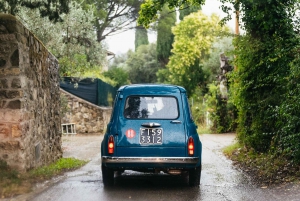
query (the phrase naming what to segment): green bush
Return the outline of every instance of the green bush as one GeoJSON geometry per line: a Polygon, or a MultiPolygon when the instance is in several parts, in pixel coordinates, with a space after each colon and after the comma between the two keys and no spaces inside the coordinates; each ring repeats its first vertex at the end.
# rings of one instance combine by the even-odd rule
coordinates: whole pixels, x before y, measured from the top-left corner
{"type": "Polygon", "coordinates": [[[205,97],[207,101],[207,106],[210,113],[210,118],[212,122],[211,129],[214,132],[219,133],[230,132],[235,131],[236,127],[236,117],[237,115],[235,106],[229,101],[221,96],[219,85],[214,84],[210,84],[209,87],[209,92],[205,97]]]}
{"type": "Polygon", "coordinates": [[[240,3],[240,10],[243,14],[242,19],[246,34],[235,39],[235,49],[234,53],[236,56],[235,63],[237,70],[231,75],[231,84],[232,100],[238,110],[238,138],[239,142],[249,148],[253,148],[256,152],[264,152],[275,151],[278,153],[288,155],[295,159],[300,156],[298,116],[297,111],[299,111],[299,95],[297,83],[299,79],[297,72],[299,67],[299,62],[296,62],[299,57],[299,37],[295,31],[299,29],[299,22],[293,22],[297,0],[287,1],[272,0],[268,1],[255,1],[243,0],[238,3],[240,3]]]}
{"type": "Polygon", "coordinates": [[[274,108],[274,112],[277,117],[277,121],[276,126],[278,130],[275,135],[272,141],[272,150],[277,153],[285,155],[296,163],[300,163],[300,111],[300,85],[299,81],[300,73],[300,56],[291,65],[291,69],[290,76],[286,78],[287,84],[287,92],[284,96],[284,100],[279,107],[274,108]]]}

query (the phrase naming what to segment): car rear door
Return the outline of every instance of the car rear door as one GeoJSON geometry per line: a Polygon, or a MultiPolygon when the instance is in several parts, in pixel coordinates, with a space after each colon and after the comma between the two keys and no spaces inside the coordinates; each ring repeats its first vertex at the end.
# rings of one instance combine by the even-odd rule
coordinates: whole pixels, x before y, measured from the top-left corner
{"type": "Polygon", "coordinates": [[[126,93],[124,92],[121,103],[121,111],[119,111],[118,133],[116,137],[116,150],[118,156],[139,157],[141,156],[146,157],[182,157],[186,156],[186,135],[184,123],[184,115],[180,93],[181,92],[166,95],[138,94],[126,93]],[[133,106],[130,108],[130,104],[133,106]]]}

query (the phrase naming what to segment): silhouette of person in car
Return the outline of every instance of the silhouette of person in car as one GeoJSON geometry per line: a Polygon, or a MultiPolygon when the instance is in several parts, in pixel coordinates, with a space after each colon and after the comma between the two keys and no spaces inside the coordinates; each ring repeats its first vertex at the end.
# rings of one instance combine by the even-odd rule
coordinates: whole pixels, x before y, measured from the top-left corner
{"type": "Polygon", "coordinates": [[[139,97],[129,97],[128,102],[128,106],[129,107],[125,108],[124,112],[124,116],[127,118],[139,118],[139,112],[140,102],[141,102],[139,97]]]}

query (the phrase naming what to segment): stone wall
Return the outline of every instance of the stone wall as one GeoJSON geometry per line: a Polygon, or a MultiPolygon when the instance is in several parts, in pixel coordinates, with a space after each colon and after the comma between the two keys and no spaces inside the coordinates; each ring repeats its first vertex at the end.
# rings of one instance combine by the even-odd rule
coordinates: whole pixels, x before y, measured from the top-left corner
{"type": "Polygon", "coordinates": [[[5,161],[13,168],[22,171],[48,164],[62,157],[61,142],[60,119],[59,111],[60,107],[60,101],[58,63],[56,59],[31,32],[26,29],[15,17],[5,14],[0,14],[0,159],[5,161]]]}
{"type": "Polygon", "coordinates": [[[82,99],[67,92],[61,89],[61,94],[67,97],[68,106],[69,110],[62,119],[62,124],[66,124],[73,123],[75,124],[76,133],[81,134],[103,134],[110,119],[112,108],[110,107],[100,107],[82,99]]]}

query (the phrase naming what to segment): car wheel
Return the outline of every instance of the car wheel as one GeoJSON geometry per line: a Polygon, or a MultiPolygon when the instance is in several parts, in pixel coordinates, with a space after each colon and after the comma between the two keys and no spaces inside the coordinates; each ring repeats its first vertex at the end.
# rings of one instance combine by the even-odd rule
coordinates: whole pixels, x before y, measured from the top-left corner
{"type": "Polygon", "coordinates": [[[114,171],[112,169],[108,168],[103,165],[102,166],[102,174],[103,182],[104,186],[113,186],[114,182],[114,171]]]}
{"type": "Polygon", "coordinates": [[[201,166],[199,167],[197,167],[193,169],[189,170],[189,186],[196,187],[194,186],[198,186],[200,185],[201,171],[201,166]]]}

